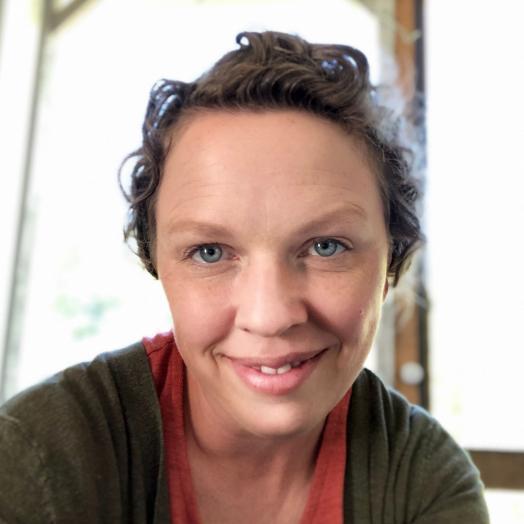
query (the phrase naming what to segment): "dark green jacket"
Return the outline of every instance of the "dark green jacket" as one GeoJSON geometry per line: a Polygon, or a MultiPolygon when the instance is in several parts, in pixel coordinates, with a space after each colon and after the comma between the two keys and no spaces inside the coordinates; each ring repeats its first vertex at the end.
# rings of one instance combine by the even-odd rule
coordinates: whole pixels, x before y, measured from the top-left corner
{"type": "MultiPolygon", "coordinates": [[[[169,523],[169,503],[164,463],[161,414],[146,354],[141,343],[128,348],[99,356],[91,363],[74,366],[11,399],[0,410],[0,523],[68,523],[169,523]]],[[[364,370],[354,384],[349,416],[348,457],[345,480],[344,513],[346,523],[369,524],[485,524],[488,518],[478,473],[465,453],[430,415],[387,388],[370,371],[364,370]]]]}

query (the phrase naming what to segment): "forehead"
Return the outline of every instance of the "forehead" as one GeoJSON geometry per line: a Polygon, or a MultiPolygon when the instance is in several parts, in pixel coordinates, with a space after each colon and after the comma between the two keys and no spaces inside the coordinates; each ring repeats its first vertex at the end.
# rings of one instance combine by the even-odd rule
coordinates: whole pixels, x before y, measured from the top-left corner
{"type": "MultiPolygon", "coordinates": [[[[210,171],[220,171],[220,167],[232,168],[236,163],[245,166],[244,177],[249,178],[248,165],[257,169],[257,174],[272,172],[279,173],[279,167],[304,171],[306,177],[314,171],[330,171],[343,175],[353,170],[357,164],[365,164],[370,169],[366,147],[361,140],[349,135],[341,126],[324,118],[296,110],[252,111],[243,110],[233,111],[210,110],[195,113],[185,118],[181,126],[174,132],[164,171],[174,168],[190,169],[192,176],[204,175],[209,177],[210,171]]],[[[289,173],[285,178],[289,181],[289,173]]],[[[277,182],[278,178],[271,181],[277,182]]]]}
{"type": "Polygon", "coordinates": [[[364,145],[336,124],[316,116],[296,111],[237,112],[209,111],[190,116],[174,134],[164,168],[157,206],[157,217],[160,226],[165,214],[171,217],[178,214],[190,215],[205,212],[220,215],[234,208],[238,219],[241,214],[268,217],[286,212],[292,219],[300,220],[301,215],[314,213],[320,204],[343,204],[362,209],[365,213],[382,215],[376,177],[368,160],[364,145]]]}

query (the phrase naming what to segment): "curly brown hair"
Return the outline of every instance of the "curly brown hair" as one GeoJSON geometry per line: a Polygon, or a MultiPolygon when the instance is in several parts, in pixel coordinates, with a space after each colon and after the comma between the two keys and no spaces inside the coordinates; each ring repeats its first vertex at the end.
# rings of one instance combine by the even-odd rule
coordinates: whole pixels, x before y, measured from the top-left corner
{"type": "Polygon", "coordinates": [[[205,73],[192,83],[161,79],[152,88],[142,129],[142,145],[125,159],[119,171],[120,186],[129,204],[129,215],[124,231],[125,240],[135,239],[137,253],[146,269],[157,279],[154,251],[156,229],[155,204],[164,163],[173,131],[182,118],[200,110],[265,110],[294,109],[311,113],[334,122],[365,143],[371,160],[376,169],[390,243],[389,275],[394,286],[407,266],[422,237],[417,211],[418,189],[413,175],[411,150],[402,145],[399,119],[393,116],[393,112],[380,103],[377,88],[370,83],[368,61],[361,51],[345,45],[313,44],[295,35],[268,31],[263,33],[243,32],[235,37],[239,48],[226,54],[205,73]],[[122,168],[128,160],[133,160],[129,190],[124,190],[122,183],[122,168]]]}

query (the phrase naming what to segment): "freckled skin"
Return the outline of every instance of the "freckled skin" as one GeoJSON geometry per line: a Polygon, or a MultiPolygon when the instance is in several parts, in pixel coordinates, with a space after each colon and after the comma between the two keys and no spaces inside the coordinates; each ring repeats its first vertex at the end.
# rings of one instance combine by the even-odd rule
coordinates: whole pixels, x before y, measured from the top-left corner
{"type": "Polygon", "coordinates": [[[361,369],[371,347],[387,288],[388,240],[376,178],[359,142],[333,123],[297,111],[231,113],[218,111],[194,115],[175,135],[165,166],[156,208],[157,228],[156,256],[158,272],[171,309],[176,342],[187,367],[191,417],[194,433],[210,436],[209,441],[224,443],[297,438],[321,427],[326,416],[348,390],[361,369]],[[276,397],[255,391],[242,382],[232,369],[229,358],[258,358],[329,348],[306,381],[288,395],[276,397]],[[216,263],[206,264],[199,255],[186,256],[190,247],[205,243],[220,245],[223,257],[216,263]],[[330,257],[321,257],[313,247],[315,238],[333,238],[349,247],[330,257]],[[224,231],[213,234],[190,227],[176,227],[190,220],[221,226],[224,231]],[[304,232],[303,225],[335,210],[340,212],[337,218],[304,232]]]}

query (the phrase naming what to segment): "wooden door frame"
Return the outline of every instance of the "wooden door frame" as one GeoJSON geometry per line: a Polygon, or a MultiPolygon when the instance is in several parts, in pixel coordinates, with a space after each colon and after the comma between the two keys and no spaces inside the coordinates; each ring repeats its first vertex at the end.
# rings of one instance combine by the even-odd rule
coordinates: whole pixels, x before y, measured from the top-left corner
{"type": "MultiPolygon", "coordinates": [[[[395,388],[414,403],[430,409],[429,380],[430,376],[428,362],[428,318],[429,310],[425,284],[426,280],[425,276],[424,251],[415,262],[414,273],[416,304],[410,311],[407,320],[400,314],[402,304],[397,304],[398,310],[397,318],[404,318],[404,321],[396,323],[395,348],[395,388]],[[418,385],[406,384],[402,379],[402,369],[405,364],[411,362],[418,363],[424,371],[424,377],[418,385]]],[[[394,48],[398,71],[398,81],[401,91],[408,101],[415,101],[418,94],[425,96],[424,27],[424,0],[395,0],[395,30],[394,48]]],[[[486,488],[512,490],[524,490],[524,451],[477,449],[469,449],[469,454],[479,470],[486,488]]]]}

